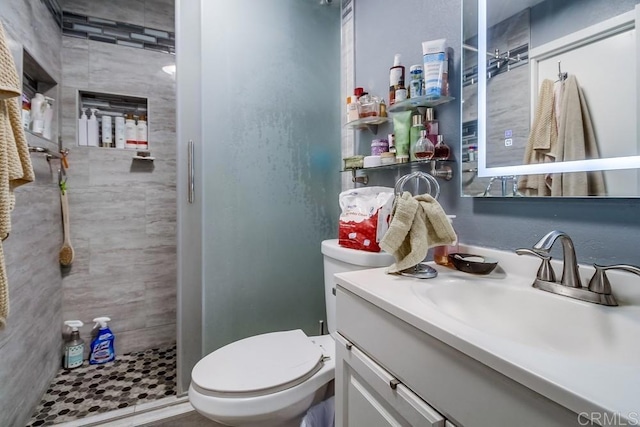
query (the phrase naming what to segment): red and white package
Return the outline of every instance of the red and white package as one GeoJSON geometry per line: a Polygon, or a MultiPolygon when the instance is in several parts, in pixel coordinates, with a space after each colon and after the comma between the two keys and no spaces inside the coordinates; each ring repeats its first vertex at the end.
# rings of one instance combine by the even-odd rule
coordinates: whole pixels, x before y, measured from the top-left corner
{"type": "Polygon", "coordinates": [[[394,189],[386,187],[365,187],[342,192],[339,196],[339,202],[341,209],[341,214],[339,220],[339,245],[345,247],[373,252],[380,252],[379,242],[387,231],[391,217],[394,197],[394,189]]]}

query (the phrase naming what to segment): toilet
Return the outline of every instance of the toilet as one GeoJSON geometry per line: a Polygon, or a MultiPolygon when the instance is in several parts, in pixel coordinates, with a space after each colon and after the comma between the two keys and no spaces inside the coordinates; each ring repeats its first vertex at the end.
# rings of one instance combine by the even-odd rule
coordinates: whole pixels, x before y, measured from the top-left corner
{"type": "Polygon", "coordinates": [[[332,395],[332,384],[335,374],[335,297],[333,293],[335,273],[388,266],[394,262],[393,256],[385,252],[375,253],[340,247],[337,239],[322,241],[321,250],[323,255],[326,310],[329,335],[308,336],[301,330],[281,331],[257,335],[231,343],[205,356],[193,367],[188,395],[192,406],[202,415],[223,425],[247,427],[299,426],[303,416],[311,406],[332,395]]]}

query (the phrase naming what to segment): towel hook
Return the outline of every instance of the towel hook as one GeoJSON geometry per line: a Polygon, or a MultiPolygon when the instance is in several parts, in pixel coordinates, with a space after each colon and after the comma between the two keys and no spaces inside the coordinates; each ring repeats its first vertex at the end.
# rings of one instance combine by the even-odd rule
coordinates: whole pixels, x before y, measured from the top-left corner
{"type": "Polygon", "coordinates": [[[427,193],[431,195],[437,200],[440,194],[440,186],[436,179],[432,175],[425,172],[420,171],[416,171],[405,175],[398,179],[395,185],[395,195],[400,196],[403,191],[404,185],[413,178],[416,178],[416,188],[418,188],[419,182],[421,180],[425,181],[427,186],[427,193]],[[435,194],[431,194],[433,189],[435,194]]]}
{"type": "Polygon", "coordinates": [[[562,61],[558,60],[558,81],[563,81],[567,79],[568,75],[567,71],[563,73],[561,69],[561,62],[562,61]]]}

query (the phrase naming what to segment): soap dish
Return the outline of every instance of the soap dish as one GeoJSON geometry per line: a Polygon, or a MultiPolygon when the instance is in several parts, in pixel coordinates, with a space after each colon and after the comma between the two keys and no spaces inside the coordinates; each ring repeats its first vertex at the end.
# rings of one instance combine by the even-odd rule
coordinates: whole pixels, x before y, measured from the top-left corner
{"type": "Polygon", "coordinates": [[[475,274],[488,274],[494,270],[498,264],[497,260],[479,255],[464,253],[453,253],[448,255],[449,260],[455,267],[457,269],[464,272],[475,274]]]}

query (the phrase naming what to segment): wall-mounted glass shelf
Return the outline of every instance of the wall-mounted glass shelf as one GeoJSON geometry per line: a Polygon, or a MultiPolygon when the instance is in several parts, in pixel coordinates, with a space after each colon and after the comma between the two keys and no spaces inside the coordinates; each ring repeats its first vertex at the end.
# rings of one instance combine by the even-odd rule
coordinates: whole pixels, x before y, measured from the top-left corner
{"type": "Polygon", "coordinates": [[[444,96],[419,96],[421,97],[416,97],[397,102],[387,108],[390,113],[399,112],[410,110],[419,107],[434,107],[442,104],[447,103],[455,99],[454,97],[444,96]]]}
{"type": "Polygon", "coordinates": [[[350,122],[347,122],[344,126],[348,128],[357,129],[369,129],[373,134],[377,134],[377,129],[379,124],[386,123],[390,121],[389,117],[372,116],[358,119],[350,122]]]}
{"type": "Polygon", "coordinates": [[[445,180],[451,180],[453,176],[453,169],[451,165],[456,163],[456,160],[452,159],[444,160],[436,160],[433,159],[425,161],[416,161],[401,163],[396,163],[365,168],[345,169],[340,172],[352,172],[352,181],[364,184],[368,184],[368,177],[366,174],[367,171],[371,171],[390,170],[404,168],[408,168],[427,165],[429,169],[428,172],[435,177],[444,179],[445,180]]]}

